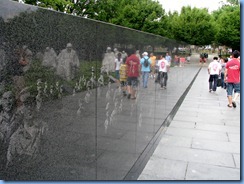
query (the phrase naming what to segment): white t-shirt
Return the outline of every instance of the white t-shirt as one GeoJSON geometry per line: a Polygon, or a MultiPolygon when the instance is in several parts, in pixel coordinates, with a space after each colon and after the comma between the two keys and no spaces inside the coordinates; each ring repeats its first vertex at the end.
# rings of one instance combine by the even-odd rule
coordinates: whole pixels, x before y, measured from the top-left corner
{"type": "Polygon", "coordinates": [[[159,66],[159,72],[167,72],[168,69],[166,68],[169,66],[169,62],[167,60],[163,59],[159,60],[157,65],[159,66]]]}
{"type": "Polygon", "coordinates": [[[115,70],[119,70],[120,68],[121,63],[122,65],[122,59],[121,57],[119,61],[116,57],[115,61],[116,67],[115,65],[115,70]]]}
{"type": "Polygon", "coordinates": [[[215,60],[211,62],[208,67],[210,72],[210,75],[217,75],[215,74],[219,75],[220,71],[222,68],[221,64],[216,60],[215,60]]]}

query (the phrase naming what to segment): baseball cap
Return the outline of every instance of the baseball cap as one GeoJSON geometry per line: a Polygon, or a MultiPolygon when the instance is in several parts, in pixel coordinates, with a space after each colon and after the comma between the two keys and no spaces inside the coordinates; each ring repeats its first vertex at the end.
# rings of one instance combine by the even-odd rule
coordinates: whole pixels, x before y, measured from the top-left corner
{"type": "Polygon", "coordinates": [[[146,52],[145,52],[141,55],[146,55],[147,57],[148,53],[146,52]]]}

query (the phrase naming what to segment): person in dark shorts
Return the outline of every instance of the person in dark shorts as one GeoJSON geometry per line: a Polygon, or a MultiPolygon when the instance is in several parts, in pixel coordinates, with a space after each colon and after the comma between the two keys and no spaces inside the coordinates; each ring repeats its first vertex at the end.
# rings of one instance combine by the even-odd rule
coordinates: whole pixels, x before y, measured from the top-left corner
{"type": "Polygon", "coordinates": [[[136,99],[136,93],[138,85],[138,79],[140,76],[140,61],[136,54],[133,54],[126,59],[127,71],[127,86],[128,96],[127,94],[128,99],[136,99]]]}
{"type": "Polygon", "coordinates": [[[240,62],[238,59],[238,58],[240,55],[239,51],[236,51],[236,50],[232,53],[233,59],[227,62],[225,68],[225,70],[224,79],[227,84],[227,92],[228,104],[227,106],[231,108],[233,107],[236,108],[236,101],[237,99],[240,95],[240,62]],[[234,98],[232,98],[233,92],[234,90],[234,98]]]}

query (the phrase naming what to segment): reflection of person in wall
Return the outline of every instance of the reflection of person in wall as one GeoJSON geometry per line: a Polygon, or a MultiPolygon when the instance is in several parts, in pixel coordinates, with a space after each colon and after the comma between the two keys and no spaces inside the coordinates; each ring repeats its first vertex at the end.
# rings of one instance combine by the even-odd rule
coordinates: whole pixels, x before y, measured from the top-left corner
{"type": "Polygon", "coordinates": [[[118,57],[119,52],[121,54],[116,47],[115,49],[114,47],[114,54],[117,59],[118,57]]]}
{"type": "Polygon", "coordinates": [[[139,80],[138,80],[140,76],[140,70],[141,66],[140,65],[140,61],[136,54],[133,54],[126,59],[127,71],[127,80],[128,84],[127,89],[128,93],[127,98],[130,99],[136,99],[136,94],[139,80]]]}
{"type": "Polygon", "coordinates": [[[30,97],[24,102],[25,106],[23,110],[24,114],[23,121],[23,125],[19,127],[15,133],[11,136],[8,149],[7,152],[7,161],[6,168],[8,168],[15,164],[19,164],[16,162],[29,162],[33,161],[36,157],[39,151],[41,138],[46,128],[46,127],[42,121],[35,118],[33,110],[35,106],[31,97],[30,97]]]}
{"type": "MultiPolygon", "coordinates": [[[[13,74],[12,80],[14,88],[14,89],[16,96],[26,85],[25,79],[23,75],[30,69],[32,62],[32,53],[25,44],[22,48],[17,48],[14,52],[13,56],[11,56],[14,63],[9,63],[8,66],[8,72],[10,75],[11,77],[13,74]],[[17,62],[17,63],[14,62],[18,61],[17,62]]],[[[17,99],[17,97],[14,98],[17,99]]]]}
{"type": "Polygon", "coordinates": [[[31,51],[31,49],[30,51],[26,45],[24,45],[20,51],[20,58],[19,63],[22,67],[22,69],[24,73],[28,71],[30,68],[32,60],[32,55],[33,55],[31,51]]]}
{"type": "Polygon", "coordinates": [[[102,64],[106,71],[107,72],[114,72],[114,66],[115,56],[114,51],[113,53],[110,47],[107,47],[107,49],[103,59],[102,64]]]}
{"type": "Polygon", "coordinates": [[[118,55],[116,59],[115,60],[115,73],[118,85],[120,84],[119,80],[120,78],[119,73],[120,67],[123,61],[121,55],[121,53],[118,53],[118,55]]]}
{"type": "Polygon", "coordinates": [[[57,59],[58,63],[57,70],[57,74],[64,78],[65,79],[69,81],[73,79],[78,71],[78,69],[80,65],[78,56],[76,52],[72,47],[72,44],[70,43],[68,43],[66,47],[66,49],[62,50],[60,54],[59,54],[57,59]]]}
{"type": "Polygon", "coordinates": [[[128,54],[124,51],[123,50],[121,56],[123,60],[127,60],[126,59],[128,56],[128,54]]]}
{"type": "Polygon", "coordinates": [[[56,70],[57,64],[57,55],[53,48],[47,47],[46,48],[44,54],[43,60],[42,63],[43,66],[50,67],[56,70]]]}
{"type": "Polygon", "coordinates": [[[140,51],[138,50],[136,50],[136,55],[139,59],[140,60],[141,60],[140,51]]]}

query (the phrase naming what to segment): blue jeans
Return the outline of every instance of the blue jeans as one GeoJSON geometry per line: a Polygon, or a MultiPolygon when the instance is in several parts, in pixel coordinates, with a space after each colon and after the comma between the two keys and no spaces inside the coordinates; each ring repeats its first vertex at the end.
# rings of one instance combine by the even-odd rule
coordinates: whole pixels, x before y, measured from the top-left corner
{"type": "Polygon", "coordinates": [[[240,93],[240,83],[227,83],[227,96],[232,96],[233,92],[234,89],[234,93],[240,93]]]}
{"type": "Polygon", "coordinates": [[[142,72],[142,79],[143,87],[146,88],[147,88],[147,85],[149,76],[149,72],[144,72],[146,71],[142,72]]]}

